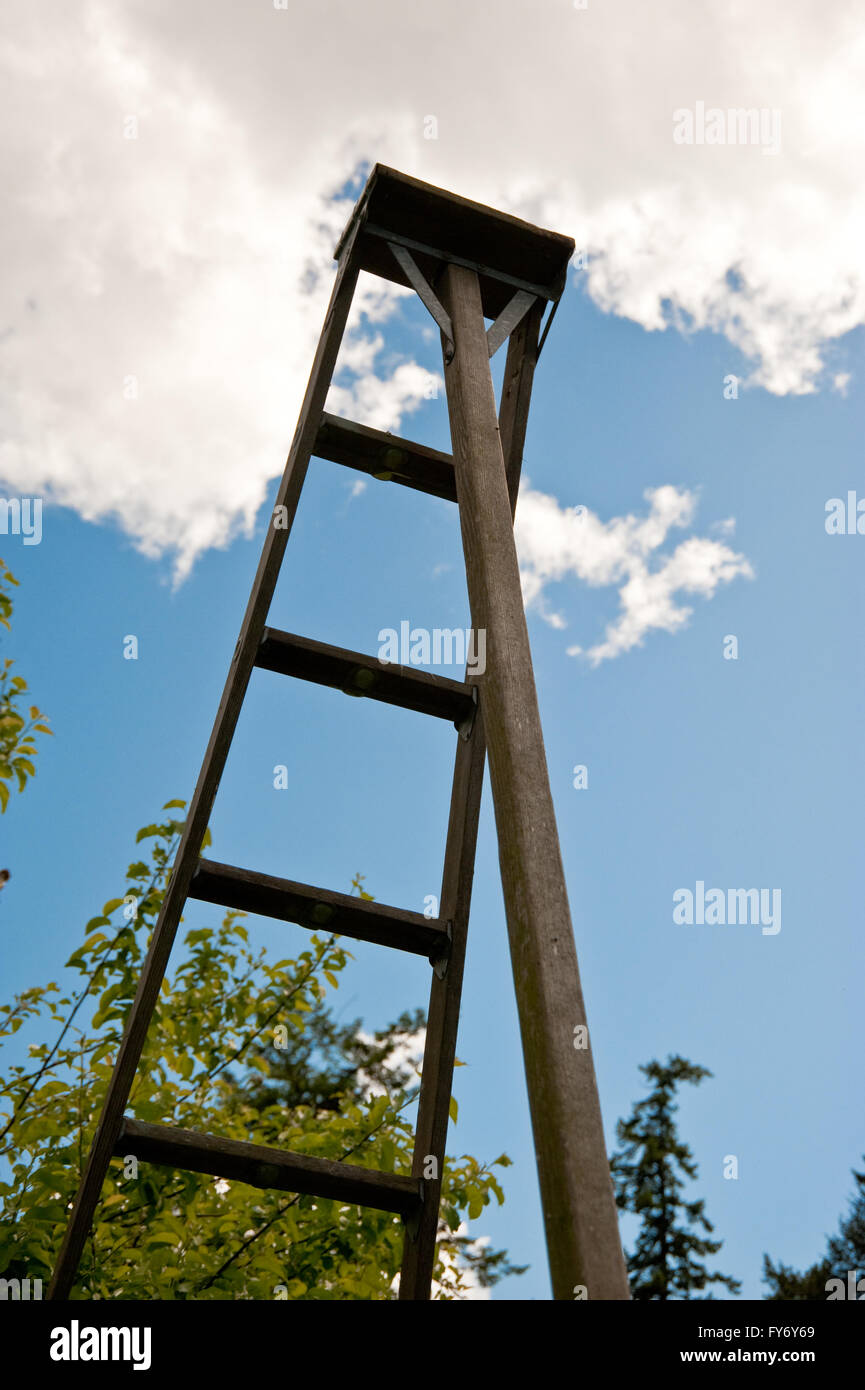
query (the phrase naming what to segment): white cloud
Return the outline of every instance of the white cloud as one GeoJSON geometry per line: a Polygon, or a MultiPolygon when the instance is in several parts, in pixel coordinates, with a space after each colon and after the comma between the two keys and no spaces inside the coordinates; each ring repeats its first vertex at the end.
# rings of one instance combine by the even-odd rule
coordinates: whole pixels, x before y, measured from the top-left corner
{"type": "Polygon", "coordinates": [[[365,372],[355,378],[350,386],[333,385],[328,396],[327,408],[334,413],[352,419],[359,419],[379,430],[396,431],[405,414],[417,408],[431,388],[442,380],[439,375],[414,363],[401,363],[386,379],[371,372],[365,372]]]}
{"type": "MultiPolygon", "coordinates": [[[[148,556],[170,555],[181,577],[201,551],[250,529],[291,437],[332,277],[330,253],[351,201],[332,201],[359,162],[380,159],[447,187],[570,232],[589,253],[589,269],[577,273],[599,305],[657,332],[676,322],[721,332],[753,361],[752,382],[777,393],[810,391],[823,380],[827,346],[865,320],[865,190],[860,175],[865,134],[865,35],[853,0],[764,0],[715,6],[700,0],[573,7],[569,0],[500,0],[492,32],[487,8],[442,0],[433,12],[394,1],[327,0],[281,10],[235,0],[84,0],[80,6],[8,0],[0,56],[0,173],[7,196],[0,237],[3,290],[0,478],[11,489],[53,497],[92,521],[114,519],[148,556]],[[782,154],[766,159],[759,148],[675,145],[672,112],[700,100],[711,106],[777,108],[782,114],[782,154]],[[438,139],[424,140],[424,117],[437,116],[438,139]],[[137,139],[124,139],[130,115],[138,121],[137,139]],[[138,398],[123,396],[133,376],[138,398]]],[[[401,301],[395,289],[369,280],[363,287],[333,404],[386,429],[419,405],[438,366],[436,336],[418,339],[418,364],[385,356],[377,330],[401,301]]],[[[843,392],[850,374],[833,345],[830,380],[843,392]]]]}
{"type": "Polygon", "coordinates": [[[851,378],[851,374],[847,372],[835,373],[832,383],[832,389],[843,397],[846,397],[848,388],[851,378]]]}
{"type": "MultiPolygon", "coordinates": [[[[383,1066],[397,1077],[405,1067],[416,1071],[422,1063],[426,1037],[426,1028],[422,1027],[413,1032],[397,1032],[393,1034],[387,1060],[383,1066]]],[[[388,1093],[386,1087],[382,1083],[368,1075],[363,1068],[358,1068],[357,1075],[358,1084],[362,1089],[364,1098],[368,1100],[375,1096],[382,1096],[388,1093]]],[[[361,1030],[357,1035],[359,1041],[371,1046],[376,1043],[376,1037],[361,1030]]]]}
{"type": "MultiPolygon", "coordinates": [[[[474,1269],[448,1247],[441,1249],[442,1261],[449,1275],[460,1278],[463,1288],[460,1301],[491,1301],[491,1290],[482,1285],[474,1269]]],[[[473,1239],[463,1249],[466,1255],[478,1254],[490,1244],[490,1236],[481,1236],[473,1239]]],[[[455,1233],[458,1238],[467,1238],[469,1234],[469,1225],[463,1220],[455,1233]]],[[[431,1290],[431,1298],[436,1299],[442,1291],[442,1284],[433,1279],[431,1290]]],[[[440,1241],[443,1234],[440,1230],[438,1240],[440,1241]]]]}
{"type": "MultiPolygon", "coordinates": [[[[459,1301],[491,1301],[491,1290],[482,1285],[475,1270],[449,1246],[444,1246],[440,1252],[448,1288],[436,1279],[431,1280],[430,1300],[440,1300],[444,1292],[451,1293],[458,1279],[462,1285],[459,1301]]],[[[466,1255],[479,1254],[490,1242],[490,1236],[482,1236],[472,1239],[463,1249],[466,1255]]],[[[463,1220],[454,1234],[459,1238],[466,1238],[469,1233],[468,1224],[463,1220]]],[[[390,1284],[393,1293],[398,1294],[401,1274],[397,1273],[390,1284]]],[[[437,1235],[437,1243],[441,1244],[448,1233],[440,1226],[437,1235]]]]}
{"type": "MultiPolygon", "coordinates": [[[[651,630],[674,632],[685,626],[693,610],[674,601],[678,593],[695,594],[707,599],[737,576],[754,577],[748,560],[717,540],[691,535],[651,568],[671,529],[684,529],[692,524],[696,508],[695,494],[667,485],[645,491],[650,510],[643,519],[630,515],[604,522],[586,506],[562,507],[555,498],[533,489],[526,480],[520,490],[515,526],[525,601],[557,629],[566,625],[561,615],[547,611],[546,586],[572,576],[594,587],[618,585],[621,613],[606,629],[604,639],[585,650],[575,643],[567,648],[568,655],[586,655],[593,666],[640,645],[651,630]]],[[[732,528],[729,520],[718,524],[727,535],[732,528]]]]}

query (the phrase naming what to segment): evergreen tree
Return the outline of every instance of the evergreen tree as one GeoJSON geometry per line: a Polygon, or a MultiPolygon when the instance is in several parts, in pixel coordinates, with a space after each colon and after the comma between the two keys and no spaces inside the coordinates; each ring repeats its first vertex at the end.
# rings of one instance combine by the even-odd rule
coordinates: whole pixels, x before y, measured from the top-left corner
{"type": "Polygon", "coordinates": [[[827,1283],[833,1278],[845,1280],[848,1271],[857,1271],[865,1275],[865,1173],[853,1171],[855,1189],[850,1201],[847,1216],[841,1219],[838,1234],[828,1239],[826,1256],[801,1273],[781,1263],[774,1264],[768,1255],[764,1255],[764,1282],[770,1287],[766,1297],[769,1301],[824,1301],[828,1298],[827,1283]]]}
{"type": "Polygon", "coordinates": [[[710,1284],[720,1283],[736,1294],[741,1286],[730,1276],[706,1270],[700,1259],[717,1253],[723,1244],[698,1233],[714,1230],[704,1213],[704,1201],[683,1201],[684,1177],[694,1180],[698,1170],[690,1150],[678,1137],[674,1117],[678,1107],[673,1101],[677,1086],[685,1082],[697,1085],[712,1073],[678,1056],[669,1057],[665,1066],[655,1060],[639,1068],[654,1086],[648,1096],[634,1105],[630,1118],[617,1124],[618,1151],[610,1161],[618,1207],[636,1214],[642,1224],[635,1249],[627,1258],[633,1298],[653,1301],[690,1297],[710,1284]]]}

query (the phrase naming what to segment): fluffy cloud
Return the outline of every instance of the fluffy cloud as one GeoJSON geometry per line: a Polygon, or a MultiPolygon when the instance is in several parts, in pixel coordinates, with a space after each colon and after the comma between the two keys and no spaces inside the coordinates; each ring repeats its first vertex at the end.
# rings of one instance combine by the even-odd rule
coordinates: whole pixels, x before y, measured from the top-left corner
{"type": "MultiPolygon", "coordinates": [[[[420,1071],[426,1040],[426,1026],[411,1032],[395,1032],[392,1036],[392,1044],[386,1061],[383,1065],[386,1072],[392,1074],[395,1089],[405,1084],[406,1076],[413,1080],[411,1074],[420,1071]]],[[[357,1072],[358,1085],[362,1088],[365,1100],[388,1094],[388,1088],[360,1067],[357,1072]]],[[[376,1036],[358,1030],[357,1037],[359,1041],[370,1047],[376,1046],[376,1036]]]]}
{"type": "MultiPolygon", "coordinates": [[[[718,540],[691,535],[651,567],[672,528],[683,529],[691,525],[696,509],[695,494],[669,485],[645,491],[649,507],[646,517],[625,516],[603,522],[586,507],[561,507],[555,498],[523,484],[520,493],[515,526],[526,605],[535,607],[550,624],[560,629],[567,624],[561,614],[549,610],[545,601],[546,586],[572,576],[594,587],[618,585],[621,613],[606,629],[604,639],[584,652],[593,666],[638,646],[651,630],[677,631],[687,623],[693,609],[676,603],[679,592],[711,598],[719,587],[738,576],[754,577],[749,561],[718,540]]],[[[567,649],[570,655],[583,655],[583,648],[575,644],[567,649]]],[[[720,523],[724,534],[730,534],[730,521],[720,523]]]]}
{"type": "MultiPolygon", "coordinates": [[[[87,0],[69,7],[43,0],[8,0],[0,56],[4,110],[0,131],[0,173],[7,196],[0,241],[3,288],[0,479],[10,489],[53,497],[93,521],[113,519],[148,556],[169,555],[180,578],[203,550],[249,530],[290,440],[330,284],[332,245],[350,206],[345,182],[362,162],[380,159],[447,187],[571,232],[590,255],[584,282],[599,305],[655,331],[708,326],[750,357],[753,382],[777,393],[810,391],[824,380],[844,391],[850,374],[836,341],[865,320],[865,192],[860,175],[865,127],[865,35],[853,0],[731,0],[721,8],[699,0],[573,5],[570,0],[500,0],[492,30],[488,8],[441,0],[434,10],[390,0],[326,0],[278,9],[266,0],[87,0]],[[780,154],[747,145],[680,145],[673,141],[673,111],[705,105],[778,110],[782,119],[780,154]]],[[[426,396],[435,359],[435,338],[417,363],[386,356],[378,326],[399,307],[399,293],[372,281],[362,290],[332,404],[391,429],[426,396]]]]}

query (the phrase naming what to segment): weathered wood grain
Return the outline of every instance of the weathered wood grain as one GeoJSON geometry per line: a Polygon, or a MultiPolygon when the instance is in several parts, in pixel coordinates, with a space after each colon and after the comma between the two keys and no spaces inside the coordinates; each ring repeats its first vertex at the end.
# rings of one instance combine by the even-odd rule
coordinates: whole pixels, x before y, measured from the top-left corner
{"type": "Polygon", "coordinates": [[[487,633],[487,667],[480,683],[499,846],[499,855],[554,1297],[573,1300],[575,1285],[585,1285],[590,1299],[629,1299],[591,1049],[574,1048],[574,1029],[586,1021],[542,735],[511,518],[508,482],[495,408],[478,278],[471,270],[449,264],[439,288],[453,325],[456,351],[445,375],[459,506],[473,626],[487,633]]]}
{"type": "Polygon", "coordinates": [[[437,921],[416,913],[326,889],[201,858],[188,890],[190,898],[294,923],[310,929],[343,935],[426,957],[440,957],[448,951],[448,934],[437,921]]]}
{"type": "Polygon", "coordinates": [[[125,1118],[114,1146],[114,1156],[134,1155],[141,1160],[178,1169],[198,1172],[260,1188],[301,1193],[409,1216],[419,1208],[421,1184],[414,1179],[308,1155],[272,1149],[246,1142],[125,1118]]]}
{"type": "Polygon", "coordinates": [[[59,1300],[68,1298],[101,1191],[166,967],[248,685],[320,421],[359,271],[348,239],[338,271],[293,440],[275,502],[286,525],[269,525],[258,567],[239,636],[169,882],[122,1037],[105,1102],[47,1296],[59,1300]]]}
{"type": "Polygon", "coordinates": [[[456,503],[456,494],[452,459],[450,455],[403,438],[326,413],[324,413],[313,451],[315,456],[362,472],[380,480],[392,482],[456,503]]]}
{"type": "Polygon", "coordinates": [[[382,664],[377,657],[351,651],[266,627],[256,658],[257,667],[324,685],[352,696],[369,698],[450,721],[457,724],[470,717],[473,711],[471,686],[433,673],[393,663],[382,664]]]}

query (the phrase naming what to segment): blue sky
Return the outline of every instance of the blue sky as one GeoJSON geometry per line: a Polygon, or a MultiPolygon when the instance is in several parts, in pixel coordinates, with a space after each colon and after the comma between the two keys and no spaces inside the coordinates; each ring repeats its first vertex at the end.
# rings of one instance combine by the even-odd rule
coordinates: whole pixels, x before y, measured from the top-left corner
{"type": "MultiPolygon", "coordinates": [[[[87,921],[119,889],[138,827],[193,788],[240,625],[332,281],[332,250],[365,170],[375,160],[573,236],[589,262],[573,274],[537,370],[517,521],[542,722],[608,1139],[643,1091],[639,1064],[678,1051],[715,1074],[681,1099],[680,1126],[700,1165],[698,1192],[724,1244],[716,1264],[759,1298],[762,1251],[799,1267],[819,1256],[845,1205],[865,1144],[853,995],[863,975],[861,919],[863,536],[826,535],[826,501],[865,489],[862,468],[865,193],[865,42],[855,1],[771,0],[742,4],[500,0],[494,34],[485,8],[441,0],[434,14],[393,1],[319,0],[314,7],[227,0],[90,0],[84,9],[12,0],[1,60],[0,168],[9,203],[0,231],[0,496],[45,498],[41,544],[0,534],[0,553],[19,579],[12,638],[2,640],[57,732],[39,754],[38,776],[0,821],[0,863],[13,873],[0,898],[0,957],[5,995],[56,976],[87,921]],[[781,931],[674,923],[673,893],[696,886],[781,890],[781,931]],[[764,112],[751,143],[681,143],[679,112],[764,112]],[[123,660],[125,635],[139,637],[138,661],[123,660]],[[725,1155],[738,1157],[739,1179],[723,1179],[725,1155]],[[588,787],[573,787],[575,764],[588,767],[588,787]]],[[[213,814],[214,858],[340,889],[359,871],[378,900],[419,910],[439,888],[455,735],[441,722],[257,671],[213,814]],[[288,767],[288,789],[273,788],[274,766],[288,767]]],[[[469,624],[457,512],[449,504],[313,461],[270,617],[271,625],[373,653],[381,628],[469,624]]],[[[511,1156],[504,1207],[474,1225],[531,1270],[494,1297],[548,1298],[549,1286],[488,788],[479,841],[450,1151],[511,1156]]],[[[333,408],[355,419],[449,449],[436,334],[419,303],[366,278],[346,341],[333,408]]],[[[359,944],[336,1008],[374,1028],[428,999],[427,965],[359,944]]],[[[279,949],[301,929],[257,921],[255,935],[279,949]]]]}
{"type": "MultiPolygon", "coordinates": [[[[795,1264],[815,1258],[845,1205],[850,1169],[865,1147],[856,1071],[856,981],[861,978],[860,885],[862,640],[861,537],[827,537],[823,508],[860,479],[862,391],[779,400],[758,389],[724,400],[723,378],[742,364],[713,334],[653,333],[601,313],[576,285],[568,289],[538,368],[524,468],[534,487],[607,517],[645,511],[643,489],[667,482],[699,493],[695,529],[735,516],[735,543],[756,572],[700,600],[684,631],[650,633],[642,646],[594,668],[565,649],[597,640],[615,608],[615,594],[565,580],[555,590],[566,631],[529,617],[550,772],[608,1134],[642,1092],[638,1064],[676,1051],[712,1069],[715,1078],[682,1099],[681,1130],[700,1164],[699,1192],[724,1244],[716,1266],[743,1279],[745,1296],[758,1297],[762,1251],[795,1264]],[[782,931],[765,937],[753,926],[675,926],[671,894],[701,879],[709,886],[781,888],[782,931]],[[738,1181],[721,1177],[726,1154],[739,1157],[738,1181]],[[723,659],[725,635],[739,637],[739,660],[723,659]],[[588,766],[588,788],[573,789],[574,764],[588,766]]],[[[204,554],[183,586],[173,590],[165,564],[141,557],[119,530],[48,506],[39,547],[4,537],[4,554],[20,581],[10,650],[57,732],[39,756],[39,776],[3,819],[3,859],[14,871],[2,905],[6,989],[47,980],[79,940],[82,925],[116,889],[136,832],[172,796],[190,796],[242,615],[267,516],[263,507],[254,537],[204,554]],[[123,637],[139,636],[139,660],[123,660],[123,637]]],[[[454,740],[449,726],[259,671],[251,688],[213,817],[214,857],[344,890],[357,869],[379,900],[420,910],[439,884],[454,740]],[[289,767],[289,790],[272,788],[276,763],[289,767]]],[[[468,622],[456,509],[383,482],[351,497],[354,473],[317,460],[311,468],[271,615],[273,625],[371,652],[382,626],[450,626],[468,622]]],[[[509,1152],[505,1207],[475,1225],[532,1269],[495,1296],[547,1298],[544,1250],[488,788],[478,853],[456,1089],[461,1115],[448,1147],[488,1158],[509,1152]]],[[[336,1007],[376,1027],[427,998],[427,965],[358,943],[336,1007]]],[[[421,309],[406,300],[387,344],[436,369],[421,309]]],[[[447,448],[444,401],[419,408],[404,433],[447,448]]],[[[279,946],[302,929],[260,922],[255,934],[279,946]]],[[[861,358],[862,338],[845,343],[851,362],[861,358]]]]}

